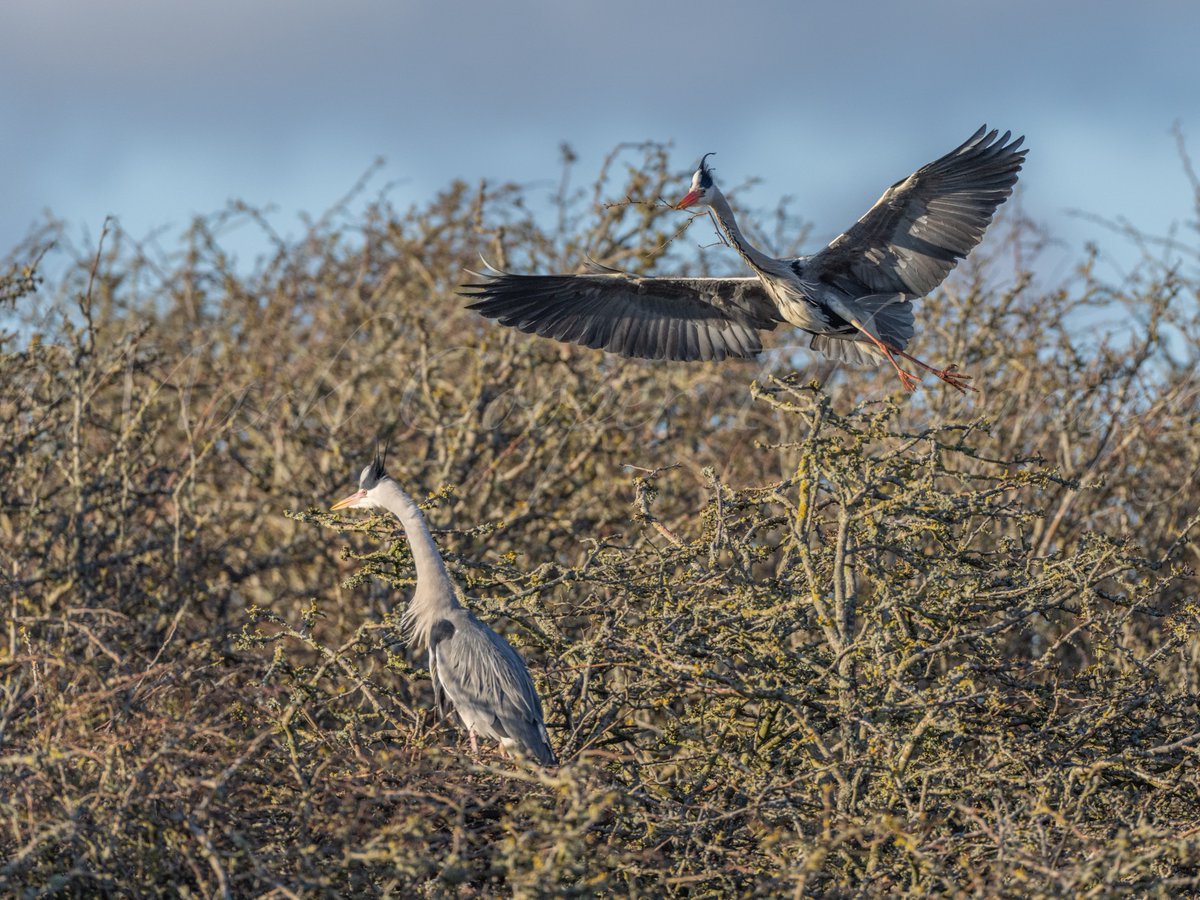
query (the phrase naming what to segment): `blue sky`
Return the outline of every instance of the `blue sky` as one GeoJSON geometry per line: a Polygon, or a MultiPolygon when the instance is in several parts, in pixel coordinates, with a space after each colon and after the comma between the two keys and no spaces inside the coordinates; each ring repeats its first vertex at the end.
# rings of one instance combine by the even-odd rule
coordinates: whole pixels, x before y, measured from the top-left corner
{"type": "Polygon", "coordinates": [[[6,0],[0,7],[0,109],[6,137],[0,147],[5,202],[0,220],[0,255],[8,251],[47,210],[94,236],[109,213],[137,237],[163,226],[180,231],[194,214],[218,210],[231,198],[277,206],[280,229],[298,234],[297,211],[319,213],[344,194],[377,156],[387,160],[379,182],[392,181],[395,203],[421,202],[454,178],[520,181],[550,192],[558,173],[558,145],[567,140],[580,155],[580,178],[589,176],[616,142],[670,140],[681,172],[710,150],[726,182],[761,178],[750,202],[767,208],[784,194],[813,226],[814,245],[846,228],[893,181],[960,142],[982,122],[1027,135],[1030,156],[1020,184],[1020,208],[1075,250],[1091,239],[1109,248],[1122,243],[1070,211],[1120,217],[1156,234],[1195,219],[1195,204],[1170,131],[1177,121],[1200,157],[1200,2],[915,1],[886,3],[671,2],[512,0],[502,3],[228,0],[187,3],[121,0],[6,0]]]}

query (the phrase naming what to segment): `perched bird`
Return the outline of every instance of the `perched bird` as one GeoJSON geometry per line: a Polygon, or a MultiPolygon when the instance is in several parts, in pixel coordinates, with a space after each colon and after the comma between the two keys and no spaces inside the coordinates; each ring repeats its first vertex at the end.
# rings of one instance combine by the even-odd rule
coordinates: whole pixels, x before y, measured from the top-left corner
{"type": "Polygon", "coordinates": [[[911,301],[932,291],[981,239],[996,209],[1010,196],[1027,151],[1019,149],[1024,141],[983,127],[957,148],[893,185],[857,223],[812,257],[776,259],[753,247],[741,232],[704,156],[693,176],[690,189],[676,207],[707,206],[733,248],[756,274],[752,277],[700,278],[640,277],[611,270],[579,275],[474,274],[483,281],[462,286],[463,294],[474,299],[468,308],[522,331],[633,357],[679,360],[720,360],[726,357],[754,357],[762,348],[759,333],[786,322],[812,335],[810,348],[855,367],[892,363],[905,389],[914,390],[918,379],[900,365],[901,357],[965,393],[969,377],[952,365],[939,370],[904,352],[915,331],[911,301]]]}
{"type": "Polygon", "coordinates": [[[477,735],[498,740],[503,748],[546,765],[557,765],[544,722],[541,703],[525,663],[512,646],[459,602],[456,590],[419,507],[384,470],[383,453],[377,452],[374,461],[361,471],[358,491],[332,505],[333,510],[351,508],[386,509],[399,519],[410,543],[416,571],[416,590],[401,619],[404,636],[414,649],[426,648],[438,711],[445,716],[447,699],[468,730],[473,752],[478,753],[477,735]]]}

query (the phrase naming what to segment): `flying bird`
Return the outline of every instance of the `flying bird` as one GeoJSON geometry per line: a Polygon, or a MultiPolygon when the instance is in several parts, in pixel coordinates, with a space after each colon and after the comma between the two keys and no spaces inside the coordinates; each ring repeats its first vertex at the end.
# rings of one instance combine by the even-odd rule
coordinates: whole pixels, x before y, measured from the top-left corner
{"type": "Polygon", "coordinates": [[[905,352],[915,332],[912,301],[931,292],[980,241],[997,208],[1010,196],[1027,151],[1020,149],[1025,138],[1011,139],[984,126],[958,147],[891,186],[860,220],[815,255],[780,259],[756,249],[742,233],[704,155],[678,208],[708,207],[731,246],[755,274],[750,277],[699,278],[641,277],[612,270],[576,275],[519,275],[495,271],[476,275],[483,280],[462,286],[462,294],[475,300],[467,308],[522,331],[637,358],[703,361],[755,357],[762,349],[760,334],[786,322],[811,335],[810,347],[829,358],[859,367],[891,363],[906,390],[914,390],[919,380],[900,361],[905,360],[961,391],[974,390],[954,365],[938,369],[905,352]]]}
{"type": "Polygon", "coordinates": [[[384,470],[383,454],[377,451],[374,461],[361,471],[358,491],[332,505],[333,510],[348,508],[386,509],[400,520],[411,547],[416,571],[416,588],[401,620],[402,631],[413,649],[426,648],[438,713],[447,714],[447,700],[467,728],[473,752],[478,753],[478,736],[498,740],[504,749],[548,766],[558,765],[545,726],[541,703],[526,665],[510,644],[459,602],[455,588],[419,507],[384,470]]]}

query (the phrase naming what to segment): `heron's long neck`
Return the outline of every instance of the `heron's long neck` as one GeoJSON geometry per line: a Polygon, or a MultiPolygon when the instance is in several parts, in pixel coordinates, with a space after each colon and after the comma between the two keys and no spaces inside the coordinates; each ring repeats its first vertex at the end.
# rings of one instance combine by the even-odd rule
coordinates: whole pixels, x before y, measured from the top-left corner
{"type": "Polygon", "coordinates": [[[431,612],[442,611],[459,606],[452,582],[423,515],[415,502],[395,482],[388,479],[380,486],[381,504],[401,521],[410,545],[416,571],[417,583],[412,605],[428,605],[431,612]]]}
{"type": "Polygon", "coordinates": [[[739,228],[732,210],[724,196],[719,190],[714,188],[712,197],[709,201],[709,206],[733,247],[746,262],[756,271],[776,272],[780,267],[780,261],[763,253],[751,245],[739,228]]]}

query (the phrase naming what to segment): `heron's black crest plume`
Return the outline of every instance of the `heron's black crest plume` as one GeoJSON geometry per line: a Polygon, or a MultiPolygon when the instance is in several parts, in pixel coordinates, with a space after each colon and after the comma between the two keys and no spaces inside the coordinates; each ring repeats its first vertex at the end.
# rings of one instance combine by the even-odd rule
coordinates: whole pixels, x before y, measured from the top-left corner
{"type": "Polygon", "coordinates": [[[711,187],[713,183],[712,174],[712,170],[707,166],[706,161],[708,157],[715,154],[715,152],[705,153],[700,162],[698,168],[701,177],[699,183],[700,187],[707,188],[711,187]]]}
{"type": "Polygon", "coordinates": [[[386,475],[384,466],[388,447],[386,442],[382,444],[377,443],[374,459],[361,480],[360,487],[366,490],[370,490],[380,482],[386,475]]]}

